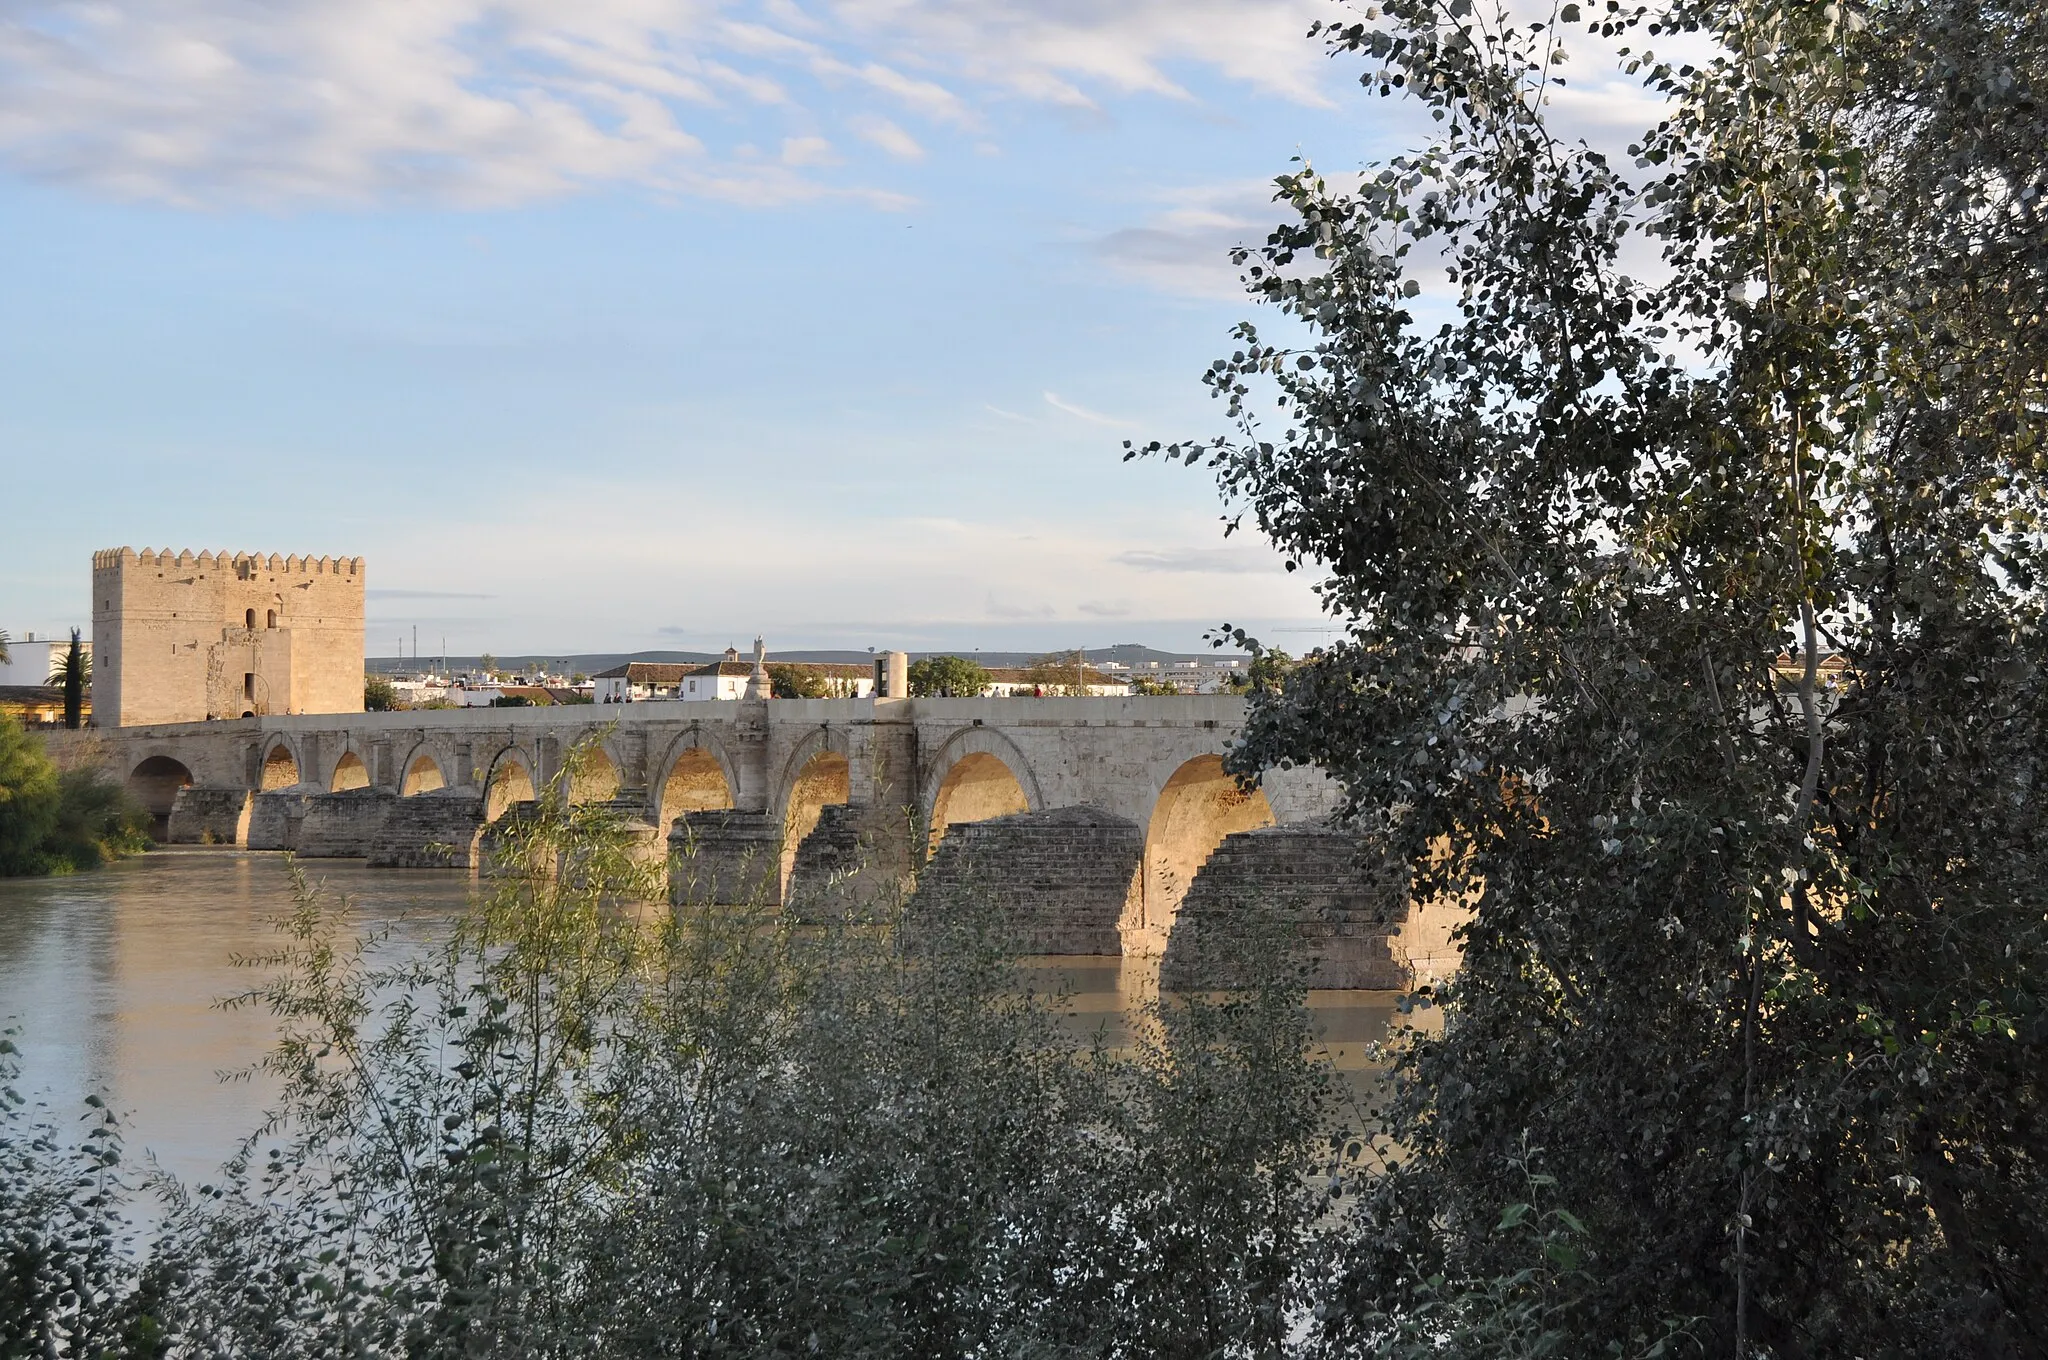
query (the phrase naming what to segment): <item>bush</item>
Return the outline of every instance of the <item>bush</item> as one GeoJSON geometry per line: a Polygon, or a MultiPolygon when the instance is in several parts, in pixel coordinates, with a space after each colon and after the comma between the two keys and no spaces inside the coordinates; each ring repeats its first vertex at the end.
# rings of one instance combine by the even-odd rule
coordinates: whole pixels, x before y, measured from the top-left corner
{"type": "Polygon", "coordinates": [[[0,876],[47,873],[43,850],[56,825],[59,799],[58,773],[37,740],[24,731],[13,716],[0,713],[0,876]]]}
{"type": "Polygon", "coordinates": [[[0,716],[0,876],[38,875],[91,869],[122,855],[148,850],[148,815],[125,790],[107,780],[100,771],[85,766],[60,772],[35,740],[12,717],[0,716]]]}
{"type": "MultiPolygon", "coordinates": [[[[1000,912],[979,896],[912,918],[895,899],[799,914],[824,925],[799,926],[765,904],[642,915],[617,907],[656,888],[613,814],[545,798],[502,832],[497,877],[428,960],[388,961],[347,910],[302,879],[267,981],[237,1001],[275,1015],[282,1041],[263,1066],[282,1094],[261,1141],[214,1186],[170,1193],[150,1263],[114,1260],[115,1283],[80,1297],[72,1337],[36,1353],[93,1355],[141,1316],[167,1355],[1203,1355],[1277,1353],[1299,1329],[1322,1259],[1332,1075],[1314,1059],[1298,980],[1276,965],[1262,986],[1146,1010],[1125,1052],[1083,1034],[1015,969],[1000,912]]],[[[0,1200],[0,1235],[34,1236],[44,1210],[0,1200]]],[[[47,1179],[67,1171],[61,1148],[10,1139],[47,1179]]],[[[84,1209],[94,1224],[119,1216],[111,1189],[84,1209]]]]}

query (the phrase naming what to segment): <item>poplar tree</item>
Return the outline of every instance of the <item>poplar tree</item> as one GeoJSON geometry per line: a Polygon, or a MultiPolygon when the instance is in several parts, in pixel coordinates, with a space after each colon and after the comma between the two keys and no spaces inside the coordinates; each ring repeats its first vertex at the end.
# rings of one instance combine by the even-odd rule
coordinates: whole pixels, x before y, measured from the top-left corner
{"type": "Polygon", "coordinates": [[[1641,1352],[1677,1324],[1714,1355],[2021,1355],[2048,1350],[2048,1127],[2041,1104],[2048,1059],[2048,829],[2036,789],[2048,753],[2042,487],[2048,281],[2048,19],[2035,7],[1967,0],[1561,4],[1535,19],[1456,0],[1391,0],[1319,32],[1375,88],[1431,115],[1429,145],[1354,175],[1300,168],[1277,182],[1289,220],[1237,261],[1276,325],[1245,324],[1204,379],[1229,410],[1223,436],[1135,450],[1212,468],[1235,514],[1309,572],[1342,637],[1254,696],[1237,771],[1311,760],[1410,858],[1418,895],[1460,894],[1474,907],[1442,1034],[1406,1050],[1389,1116],[1401,1163],[1370,1186],[1322,1336],[1339,1353],[1400,1335],[1400,1301],[1439,1297],[1445,1278],[1515,1278],[1558,1353],[1641,1352]],[[1557,131],[1567,60],[1594,46],[1661,100],[1661,119],[1616,158],[1557,131]],[[1538,1273],[1511,1275],[1532,1163],[1579,1244],[1538,1273]]]}

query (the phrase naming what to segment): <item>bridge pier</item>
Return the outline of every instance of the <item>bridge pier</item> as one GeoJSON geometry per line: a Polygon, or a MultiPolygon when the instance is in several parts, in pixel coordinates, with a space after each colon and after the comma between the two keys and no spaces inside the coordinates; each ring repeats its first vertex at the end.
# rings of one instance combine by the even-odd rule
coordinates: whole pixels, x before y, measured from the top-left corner
{"type": "Polygon", "coordinates": [[[301,828],[307,812],[309,800],[318,794],[317,786],[302,784],[280,789],[260,792],[253,796],[246,845],[253,850],[298,850],[301,828]]]}
{"type": "Polygon", "coordinates": [[[962,909],[978,910],[978,899],[997,902],[1006,925],[1024,953],[1054,955],[1116,955],[1124,952],[1120,926],[1132,909],[1145,841],[1137,824],[1095,808],[1083,806],[1051,809],[953,825],[920,875],[912,906],[912,918],[962,909]]]}
{"type": "Polygon", "coordinates": [[[367,846],[367,867],[476,869],[479,862],[478,848],[485,825],[483,796],[466,788],[447,788],[391,801],[367,846]]]}
{"type": "Polygon", "coordinates": [[[299,830],[298,855],[307,858],[368,858],[378,844],[392,807],[401,800],[398,794],[374,785],[341,792],[315,795],[306,799],[306,811],[299,830]]]}
{"type": "Polygon", "coordinates": [[[1389,859],[1374,841],[1346,828],[1326,825],[1276,825],[1227,836],[1198,872],[1178,912],[1162,958],[1160,985],[1172,989],[1227,985],[1240,979],[1254,934],[1272,931],[1274,942],[1308,961],[1308,987],[1327,989],[1406,990],[1455,969],[1444,912],[1419,908],[1409,892],[1407,864],[1389,859]]]}
{"type": "Polygon", "coordinates": [[[167,821],[166,842],[172,844],[205,844],[242,845],[246,843],[250,817],[251,794],[247,788],[219,788],[188,785],[177,789],[167,821]]]}
{"type": "Polygon", "coordinates": [[[675,818],[667,843],[669,854],[669,901],[676,906],[753,906],[781,904],[780,866],[783,834],[781,824],[771,812],[734,809],[711,809],[684,813],[675,818]]]}

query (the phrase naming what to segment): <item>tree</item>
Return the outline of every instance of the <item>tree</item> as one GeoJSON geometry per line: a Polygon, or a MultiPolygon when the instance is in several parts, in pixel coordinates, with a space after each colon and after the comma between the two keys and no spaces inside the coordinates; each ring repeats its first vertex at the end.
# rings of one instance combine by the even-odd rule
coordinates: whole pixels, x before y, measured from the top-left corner
{"type": "Polygon", "coordinates": [[[1288,653],[1280,649],[1254,646],[1251,662],[1241,673],[1230,677],[1229,685],[1233,693],[1278,693],[1281,689],[1286,675],[1296,663],[1288,653]]]}
{"type": "Polygon", "coordinates": [[[10,636],[6,630],[0,628],[0,664],[11,664],[11,653],[9,649],[11,640],[10,636]]]}
{"type": "Polygon", "coordinates": [[[380,675],[369,675],[365,677],[363,706],[365,711],[374,712],[391,711],[397,707],[397,695],[394,685],[388,677],[380,675]]]}
{"type": "Polygon", "coordinates": [[[83,648],[81,630],[74,627],[71,631],[70,643],[66,653],[53,666],[48,682],[51,687],[61,691],[64,702],[64,722],[67,729],[78,730],[82,725],[83,708],[91,677],[91,656],[83,648]]]}
{"type": "Polygon", "coordinates": [[[909,664],[908,679],[911,695],[919,697],[978,697],[986,691],[992,681],[988,671],[976,661],[958,656],[944,655],[921,658],[909,664]]]}
{"type": "Polygon", "coordinates": [[[496,679],[498,675],[498,660],[494,654],[484,653],[479,657],[479,668],[488,679],[496,679]]]}
{"type": "Polygon", "coordinates": [[[1034,658],[1026,669],[1024,680],[1042,689],[1046,696],[1081,697],[1087,694],[1086,684],[1092,679],[1087,670],[1084,650],[1075,650],[1049,653],[1034,658]]]}
{"type": "Polygon", "coordinates": [[[26,733],[12,715],[0,713],[0,877],[46,873],[49,867],[44,850],[56,827],[59,807],[59,774],[35,738],[26,733]]]}
{"type": "Polygon", "coordinates": [[[778,698],[818,698],[831,697],[832,687],[829,678],[815,667],[792,663],[769,663],[766,668],[771,681],[771,696],[778,698]]]}
{"type": "Polygon", "coordinates": [[[1291,218],[1241,259],[1250,291],[1285,318],[1274,340],[1249,323],[1204,379],[1229,408],[1230,435],[1144,450],[1201,462],[1294,566],[1322,565],[1321,601],[1345,635],[1254,699],[1234,769],[1311,760],[1342,780],[1348,809],[1384,824],[1423,894],[1455,894],[1475,906],[1443,1034],[1406,1052],[1391,1127],[1411,1153],[1367,1203],[1343,1295],[1324,1312],[1332,1345],[1360,1344],[1380,1303],[1417,1273],[1483,1271],[1500,1262],[1499,1207],[1517,1196],[1512,1141],[1526,1131],[1606,1264],[1557,1303],[1576,1352],[1655,1335],[1677,1314],[1719,1354],[1953,1354],[1961,1336],[1988,1356],[2048,1349],[2048,1244],[2030,1207],[2048,1201],[2043,1043],[2048,1041],[2048,826],[2036,788],[2048,761],[2043,449],[2048,245],[2038,148],[2048,142],[2048,32],[2034,9],[1949,0],[1785,8],[1734,0],[1643,9],[1559,7],[1558,25],[1593,29],[1664,104],[1633,152],[1640,183],[1545,121],[1564,68],[1559,31],[1467,5],[1385,0],[1386,18],[1324,30],[1334,50],[1368,58],[1367,84],[1421,101],[1440,129],[1428,149],[1335,184],[1306,167],[1277,181],[1291,218]],[[1672,32],[1712,55],[1678,66],[1638,47],[1672,32]],[[1620,261],[1633,237],[1662,256],[1649,277],[1620,261]],[[1416,301],[1435,266],[1448,268],[1448,297],[1416,301]]]}
{"type": "Polygon", "coordinates": [[[1162,677],[1140,674],[1131,679],[1130,693],[1135,696],[1168,696],[1181,694],[1181,688],[1171,681],[1162,677]]]}

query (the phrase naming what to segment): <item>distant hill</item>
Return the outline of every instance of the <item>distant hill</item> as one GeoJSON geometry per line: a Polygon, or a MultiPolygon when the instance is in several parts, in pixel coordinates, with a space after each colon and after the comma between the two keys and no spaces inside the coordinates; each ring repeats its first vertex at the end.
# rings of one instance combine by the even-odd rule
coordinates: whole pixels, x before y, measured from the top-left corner
{"type": "MultiPolygon", "coordinates": [[[[643,651],[632,653],[571,654],[550,653],[500,654],[495,659],[500,670],[519,671],[538,666],[573,673],[595,674],[628,662],[682,664],[711,662],[722,654],[678,651],[643,651]]],[[[1147,663],[1245,661],[1243,654],[1212,651],[1180,653],[1162,651],[1136,642],[1086,650],[1089,663],[1115,662],[1142,669],[1147,663]]],[[[831,664],[867,664],[874,655],[863,649],[770,651],[769,660],[777,662],[831,664]]],[[[1046,652],[959,650],[909,653],[914,659],[929,655],[963,655],[990,667],[1027,667],[1046,652]]],[[[365,666],[369,672],[390,674],[412,672],[424,665],[440,665],[441,657],[366,657],[365,666]]],[[[448,666],[459,671],[478,667],[481,657],[451,655],[445,659],[448,666]]]]}

